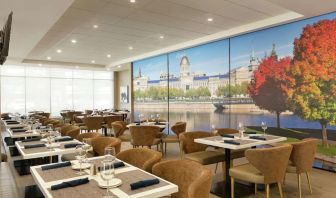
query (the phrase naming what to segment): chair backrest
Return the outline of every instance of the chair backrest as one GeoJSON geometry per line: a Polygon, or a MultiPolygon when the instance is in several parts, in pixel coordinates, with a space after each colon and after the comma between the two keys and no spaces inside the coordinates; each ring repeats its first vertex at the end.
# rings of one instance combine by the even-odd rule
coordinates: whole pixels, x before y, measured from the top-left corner
{"type": "Polygon", "coordinates": [[[184,132],[179,135],[179,137],[181,144],[182,151],[186,154],[196,152],[202,151],[206,150],[207,146],[207,145],[194,142],[194,139],[201,138],[209,137],[213,135],[209,132],[199,131],[195,131],[193,132],[184,132]]]}
{"type": "Polygon", "coordinates": [[[296,166],[297,173],[302,173],[307,172],[312,170],[312,167],[315,157],[318,140],[313,138],[307,138],[299,142],[291,143],[293,147],[292,153],[291,154],[290,159],[294,166],[296,166]]]}
{"type": "Polygon", "coordinates": [[[209,197],[212,179],[212,172],[207,168],[196,162],[189,160],[168,160],[160,162],[153,166],[153,174],[158,176],[171,182],[178,185],[178,192],[171,195],[172,198],[207,198],[209,197]]]}
{"type": "Polygon", "coordinates": [[[265,184],[269,184],[278,182],[282,182],[285,175],[286,169],[288,165],[290,155],[293,147],[289,144],[283,144],[278,146],[267,148],[249,149],[245,151],[245,155],[248,161],[257,169],[263,174],[265,184]]]}
{"type": "Polygon", "coordinates": [[[176,123],[171,128],[171,129],[179,138],[179,134],[184,133],[182,132],[186,132],[186,124],[188,123],[184,122],[178,122],[176,123]]]}
{"type": "Polygon", "coordinates": [[[83,141],[84,138],[87,138],[92,139],[98,137],[102,136],[101,135],[100,133],[90,132],[86,133],[79,134],[76,138],[77,140],[82,141],[83,141]]]}
{"type": "Polygon", "coordinates": [[[93,113],[93,110],[85,110],[85,114],[90,115],[93,113]]]}
{"type": "Polygon", "coordinates": [[[61,127],[60,126],[59,131],[61,134],[62,135],[64,136],[69,129],[71,129],[72,124],[71,126],[71,124],[63,124],[65,125],[61,127]]]}
{"type": "Polygon", "coordinates": [[[137,126],[131,126],[129,127],[133,145],[138,146],[151,146],[153,143],[155,139],[160,132],[160,128],[157,126],[152,126],[141,125],[137,126]]]}
{"type": "Polygon", "coordinates": [[[87,127],[88,130],[97,130],[101,129],[101,126],[103,121],[103,117],[101,116],[89,116],[85,118],[84,117],[84,122],[87,127]]]}
{"type": "Polygon", "coordinates": [[[220,135],[231,134],[239,133],[240,132],[236,129],[228,128],[217,128],[215,129],[216,131],[216,135],[220,135]]]}
{"type": "Polygon", "coordinates": [[[119,137],[120,136],[124,134],[122,133],[124,133],[126,129],[126,125],[125,125],[122,123],[120,123],[124,121],[116,121],[112,123],[111,126],[114,133],[115,137],[119,137]]]}
{"type": "Polygon", "coordinates": [[[107,125],[108,128],[112,128],[111,124],[116,121],[123,121],[123,117],[120,115],[108,115],[103,117],[104,121],[107,125]]]}
{"type": "Polygon", "coordinates": [[[116,154],[118,154],[120,151],[121,144],[121,140],[117,138],[111,137],[98,137],[91,139],[91,144],[96,155],[101,156],[103,156],[105,151],[105,148],[108,147],[114,147],[115,149],[116,154]]]}
{"type": "Polygon", "coordinates": [[[73,138],[77,138],[77,137],[80,133],[80,127],[76,126],[74,126],[72,125],[65,133],[66,136],[69,136],[73,138]]]}
{"type": "Polygon", "coordinates": [[[154,164],[158,163],[161,159],[162,158],[162,154],[160,152],[145,148],[133,148],[135,149],[131,149],[120,152],[116,157],[121,160],[139,168],[144,170],[148,172],[152,172],[152,168],[154,164]]]}
{"type": "Polygon", "coordinates": [[[70,111],[68,113],[67,111],[67,116],[69,119],[71,124],[74,120],[74,115],[79,115],[83,113],[79,111],[70,111]]]}

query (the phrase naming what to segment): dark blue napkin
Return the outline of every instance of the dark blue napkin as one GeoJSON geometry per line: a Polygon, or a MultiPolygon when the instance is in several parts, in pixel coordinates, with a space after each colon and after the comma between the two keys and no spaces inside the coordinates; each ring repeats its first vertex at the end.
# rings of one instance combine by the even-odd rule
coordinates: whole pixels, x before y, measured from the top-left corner
{"type": "Polygon", "coordinates": [[[13,134],[14,133],[19,132],[26,132],[28,130],[24,129],[12,129],[13,134]]]}
{"type": "Polygon", "coordinates": [[[56,139],[55,142],[59,142],[70,141],[74,139],[68,136],[64,136],[66,137],[61,137],[56,139]]]}
{"type": "Polygon", "coordinates": [[[246,134],[258,134],[255,132],[243,132],[246,134]]]}
{"type": "Polygon", "coordinates": [[[157,179],[152,179],[144,180],[136,182],[130,184],[131,190],[135,190],[141,188],[157,184],[161,183],[160,182],[160,180],[156,178],[157,179]]]}
{"type": "Polygon", "coordinates": [[[27,142],[38,141],[42,138],[39,137],[35,137],[37,138],[33,138],[22,140],[22,142],[27,142]]]}
{"type": "Polygon", "coordinates": [[[155,125],[167,125],[164,123],[156,122],[155,125]]]}
{"type": "Polygon", "coordinates": [[[89,179],[88,178],[84,178],[82,179],[78,179],[65,182],[63,182],[59,184],[53,185],[51,186],[51,190],[57,190],[69,187],[73,187],[84,184],[89,183],[89,179]]]}
{"type": "Polygon", "coordinates": [[[37,148],[41,147],[45,147],[45,144],[35,144],[31,145],[25,145],[24,148],[25,149],[37,148]]]}
{"type": "Polygon", "coordinates": [[[220,134],[220,136],[228,138],[234,138],[234,135],[226,134],[220,134]]]}
{"type": "Polygon", "coordinates": [[[16,129],[24,129],[24,127],[11,127],[11,130],[16,129]]]}
{"type": "Polygon", "coordinates": [[[252,139],[261,140],[266,140],[266,138],[265,137],[257,136],[251,136],[248,138],[252,139]]]}
{"type": "Polygon", "coordinates": [[[60,168],[64,167],[71,166],[71,162],[69,161],[65,161],[67,162],[63,162],[54,164],[41,166],[41,168],[43,171],[46,170],[60,168]]]}
{"type": "Polygon", "coordinates": [[[238,145],[240,145],[240,143],[233,140],[224,140],[224,143],[238,145]]]}
{"type": "Polygon", "coordinates": [[[19,122],[15,121],[13,122],[7,122],[7,125],[12,125],[19,124],[19,122]]]}
{"type": "Polygon", "coordinates": [[[65,143],[64,148],[73,148],[79,145],[84,145],[81,143],[72,143],[68,144],[66,144],[65,143]]]}

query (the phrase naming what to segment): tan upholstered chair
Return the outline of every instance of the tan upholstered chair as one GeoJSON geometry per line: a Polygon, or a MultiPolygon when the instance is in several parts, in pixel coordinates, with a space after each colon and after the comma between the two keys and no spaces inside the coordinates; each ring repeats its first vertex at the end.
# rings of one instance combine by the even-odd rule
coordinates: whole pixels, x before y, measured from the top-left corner
{"type": "Polygon", "coordinates": [[[59,132],[60,132],[62,136],[65,136],[67,131],[71,129],[72,127],[72,125],[70,124],[65,124],[65,125],[59,128],[59,132]]]}
{"type": "Polygon", "coordinates": [[[91,144],[93,148],[93,150],[96,156],[103,156],[106,147],[114,147],[115,149],[116,154],[118,154],[120,152],[121,144],[121,140],[117,139],[119,138],[109,137],[96,137],[91,140],[91,144]]]}
{"type": "Polygon", "coordinates": [[[69,121],[71,124],[74,123],[74,115],[79,115],[83,113],[79,111],[69,111],[68,113],[67,111],[67,116],[69,120],[69,121]]]}
{"type": "Polygon", "coordinates": [[[104,117],[103,115],[103,120],[105,124],[104,123],[103,127],[109,129],[111,133],[112,136],[112,128],[111,124],[116,121],[123,121],[123,119],[121,115],[105,115],[104,117]]]}
{"type": "Polygon", "coordinates": [[[304,173],[306,174],[308,182],[310,192],[312,195],[312,189],[309,172],[313,171],[312,170],[312,167],[315,157],[316,150],[318,139],[308,138],[307,139],[303,139],[302,141],[290,144],[294,147],[293,148],[290,158],[290,162],[287,168],[287,173],[296,173],[298,178],[299,197],[301,198],[302,194],[301,189],[301,174],[304,173]]]}
{"type": "Polygon", "coordinates": [[[73,138],[77,138],[77,137],[80,133],[80,128],[77,126],[70,125],[72,126],[67,130],[65,131],[65,135],[68,136],[72,137],[73,138]]]}
{"type": "Polygon", "coordinates": [[[207,198],[209,197],[212,179],[212,172],[207,168],[195,162],[187,160],[169,160],[160,162],[153,166],[152,172],[156,175],[177,185],[178,185],[178,192],[171,195],[172,198],[207,198]]]}
{"type": "Polygon", "coordinates": [[[235,129],[227,128],[217,128],[215,129],[216,131],[215,135],[219,135],[232,134],[239,133],[239,131],[235,129]]]}
{"type": "Polygon", "coordinates": [[[257,184],[265,184],[266,188],[266,197],[269,198],[269,185],[277,182],[281,198],[283,197],[282,188],[282,182],[284,178],[290,155],[292,150],[292,146],[288,144],[283,144],[278,146],[269,148],[249,149],[245,151],[245,155],[247,159],[250,163],[234,167],[230,169],[229,173],[231,177],[231,197],[234,198],[234,183],[235,179],[241,180],[253,183],[255,183],[255,192],[257,191],[256,188],[257,184]]]}
{"type": "Polygon", "coordinates": [[[162,158],[162,154],[160,152],[145,148],[133,148],[135,149],[131,149],[123,151],[116,155],[117,158],[132,165],[144,170],[148,172],[152,172],[152,168],[154,164],[158,163],[161,159],[162,158]]]}
{"type": "Polygon", "coordinates": [[[116,137],[120,139],[122,141],[127,141],[127,142],[131,141],[131,137],[130,134],[125,134],[126,128],[127,130],[126,124],[127,126],[126,122],[122,121],[116,121],[111,124],[112,130],[114,134],[114,137],[116,137]]]}
{"type": "MultiPolygon", "coordinates": [[[[171,129],[175,135],[171,135],[165,136],[162,140],[164,144],[165,153],[166,155],[167,147],[167,143],[179,143],[179,134],[180,134],[186,131],[186,122],[177,122],[176,124],[171,127],[171,129]]],[[[179,145],[180,150],[180,154],[182,157],[182,152],[180,144],[179,145]]]]}
{"type": "Polygon", "coordinates": [[[90,132],[92,130],[96,130],[94,131],[98,132],[98,130],[102,128],[103,117],[101,116],[89,116],[84,119],[85,126],[81,126],[81,129],[86,130],[90,132]]]}
{"type": "Polygon", "coordinates": [[[76,139],[80,141],[83,141],[84,138],[88,138],[92,139],[98,137],[102,136],[100,135],[102,134],[91,132],[87,133],[83,133],[78,135],[76,139]]]}
{"type": "MultiPolygon", "coordinates": [[[[203,138],[210,137],[213,135],[209,132],[199,131],[195,131],[193,132],[185,132],[180,134],[179,137],[181,146],[183,153],[183,158],[186,159],[190,160],[195,161],[203,165],[213,164],[215,163],[224,162],[225,160],[225,155],[223,152],[212,150],[206,150],[208,146],[204,144],[200,144],[193,141],[198,138],[203,138]]],[[[224,163],[222,163],[224,169],[224,163]]]]}
{"type": "Polygon", "coordinates": [[[161,145],[161,153],[162,151],[162,144],[161,139],[157,138],[157,137],[160,133],[160,128],[157,126],[140,125],[138,126],[131,126],[129,127],[131,136],[131,143],[134,147],[143,146],[141,147],[146,146],[149,148],[151,148],[151,146],[156,145],[158,150],[159,145],[161,145]]]}

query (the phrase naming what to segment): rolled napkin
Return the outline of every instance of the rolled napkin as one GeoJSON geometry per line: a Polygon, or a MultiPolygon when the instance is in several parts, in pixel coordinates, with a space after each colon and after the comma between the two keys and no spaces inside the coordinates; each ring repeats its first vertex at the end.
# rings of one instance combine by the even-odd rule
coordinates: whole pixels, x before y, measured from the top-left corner
{"type": "Polygon", "coordinates": [[[55,142],[59,142],[70,141],[74,139],[68,136],[65,136],[61,137],[55,138],[55,142]]]}
{"type": "Polygon", "coordinates": [[[13,134],[14,133],[19,132],[26,132],[28,130],[24,129],[12,129],[13,134]]]}
{"type": "Polygon", "coordinates": [[[228,138],[234,138],[234,135],[226,134],[221,134],[220,136],[228,138]]]}
{"type": "Polygon", "coordinates": [[[261,140],[266,140],[266,138],[265,137],[257,136],[251,136],[248,138],[252,139],[261,140]]]}
{"type": "Polygon", "coordinates": [[[15,123],[19,121],[13,120],[7,120],[4,122],[8,123],[15,122],[15,123]]]}
{"type": "Polygon", "coordinates": [[[59,184],[53,185],[51,186],[51,190],[57,190],[69,187],[74,187],[80,185],[89,183],[89,179],[88,178],[84,178],[82,179],[78,179],[65,182],[63,182],[59,184]]]}
{"type": "Polygon", "coordinates": [[[43,171],[46,170],[60,168],[64,167],[71,166],[71,162],[69,161],[65,161],[67,162],[64,162],[53,164],[41,166],[41,168],[43,171]]]}
{"type": "Polygon", "coordinates": [[[135,190],[141,188],[157,184],[161,183],[160,182],[160,180],[156,178],[154,179],[143,180],[141,181],[135,182],[130,184],[131,190],[135,190]]]}
{"type": "Polygon", "coordinates": [[[236,145],[240,145],[240,143],[233,140],[224,140],[224,143],[236,145]]]}
{"type": "Polygon", "coordinates": [[[38,141],[42,138],[39,137],[35,137],[37,138],[33,138],[22,140],[22,142],[27,142],[38,141]]]}
{"type": "Polygon", "coordinates": [[[21,123],[14,121],[16,122],[7,122],[8,125],[20,124],[21,123]]]}
{"type": "Polygon", "coordinates": [[[41,147],[45,147],[47,145],[43,144],[34,144],[32,145],[25,145],[24,148],[25,149],[37,148],[41,147]]]}
{"type": "Polygon", "coordinates": [[[69,143],[71,144],[66,144],[65,143],[64,148],[73,148],[79,145],[85,145],[81,143],[69,143]]]}
{"type": "Polygon", "coordinates": [[[246,134],[258,134],[255,132],[243,132],[246,134]]]}
{"type": "MultiPolygon", "coordinates": [[[[115,169],[120,168],[125,166],[124,162],[120,162],[122,161],[113,163],[113,165],[115,169]]],[[[98,167],[98,170],[101,171],[101,167],[98,167]]]]}
{"type": "Polygon", "coordinates": [[[24,127],[11,127],[11,130],[16,129],[24,129],[24,127]]]}

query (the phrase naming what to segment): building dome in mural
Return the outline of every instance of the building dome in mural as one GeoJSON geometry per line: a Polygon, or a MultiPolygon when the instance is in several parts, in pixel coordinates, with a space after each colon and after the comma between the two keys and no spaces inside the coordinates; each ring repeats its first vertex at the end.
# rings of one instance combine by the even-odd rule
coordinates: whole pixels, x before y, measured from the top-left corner
{"type": "Polygon", "coordinates": [[[180,66],[180,75],[183,76],[188,76],[189,74],[189,70],[190,64],[189,60],[187,56],[183,56],[181,59],[180,66]]]}

